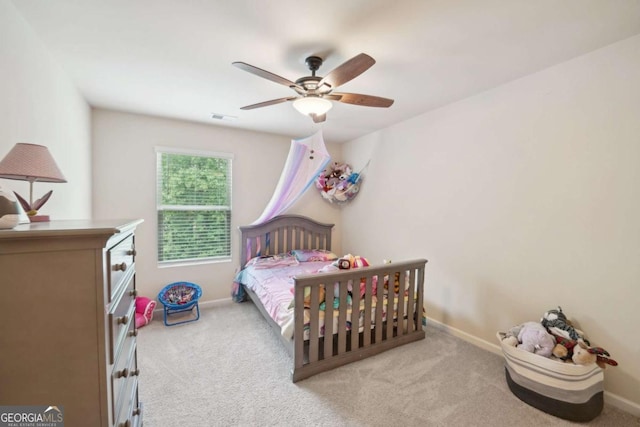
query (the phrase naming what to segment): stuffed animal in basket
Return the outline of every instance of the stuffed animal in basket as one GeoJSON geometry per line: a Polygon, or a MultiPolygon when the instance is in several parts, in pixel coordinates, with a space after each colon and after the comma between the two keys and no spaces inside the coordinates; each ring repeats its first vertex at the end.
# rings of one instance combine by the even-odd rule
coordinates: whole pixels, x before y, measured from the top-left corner
{"type": "Polygon", "coordinates": [[[573,355],[573,351],[578,341],[571,340],[560,336],[554,336],[556,340],[556,344],[552,352],[553,356],[559,359],[567,361],[571,359],[573,355]]]}
{"type": "Polygon", "coordinates": [[[526,322],[521,325],[521,327],[517,337],[519,342],[517,348],[545,357],[550,357],[556,342],[553,336],[548,333],[544,326],[537,322],[526,322]]]}
{"type": "Polygon", "coordinates": [[[508,330],[505,334],[505,335],[502,339],[505,344],[511,346],[515,347],[519,344],[518,337],[518,336],[523,325],[522,324],[513,327],[508,330]]]}
{"type": "Polygon", "coordinates": [[[616,366],[619,364],[614,359],[610,358],[610,354],[604,349],[600,347],[592,347],[585,335],[584,332],[574,327],[563,312],[559,305],[558,308],[546,311],[541,319],[541,324],[554,336],[556,343],[552,352],[553,356],[566,361],[572,361],[576,364],[583,365],[597,363],[600,368],[604,369],[607,365],[616,366]]]}
{"type": "Polygon", "coordinates": [[[580,365],[586,365],[596,363],[601,369],[605,369],[607,365],[616,366],[619,364],[614,359],[610,358],[610,354],[604,349],[600,347],[589,347],[583,340],[579,340],[574,343],[571,359],[574,363],[580,365]]]}
{"type": "Polygon", "coordinates": [[[573,327],[571,323],[563,312],[561,307],[559,305],[558,308],[550,310],[544,313],[541,319],[540,323],[554,336],[576,341],[580,339],[584,340],[589,345],[584,336],[583,332],[573,327]]]}

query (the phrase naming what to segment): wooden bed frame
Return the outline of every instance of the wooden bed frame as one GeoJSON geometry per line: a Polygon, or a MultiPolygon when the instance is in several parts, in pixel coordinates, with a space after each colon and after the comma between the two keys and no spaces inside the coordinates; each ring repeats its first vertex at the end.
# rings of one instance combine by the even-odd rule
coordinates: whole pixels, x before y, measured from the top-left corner
{"type": "MultiPolygon", "coordinates": [[[[290,341],[281,335],[279,326],[268,314],[255,294],[245,286],[244,290],[282,339],[293,358],[292,381],[295,382],[342,365],[371,356],[395,347],[425,338],[425,333],[422,327],[425,259],[419,259],[357,269],[341,270],[336,272],[295,277],[294,337],[290,341]],[[399,283],[409,283],[408,302],[394,307],[393,298],[387,299],[387,319],[392,312],[394,321],[383,321],[382,304],[377,304],[372,318],[372,277],[377,276],[378,283],[382,284],[385,276],[392,278],[399,273],[399,283]],[[337,282],[339,286],[338,330],[333,332],[333,322],[325,322],[325,336],[333,336],[333,340],[319,336],[319,288],[327,283],[331,286],[337,282]],[[366,279],[366,291],[364,297],[364,332],[348,331],[346,325],[349,320],[353,326],[359,324],[359,310],[353,310],[348,320],[347,305],[348,282],[352,281],[355,287],[366,279]],[[311,288],[311,299],[309,339],[304,340],[304,291],[307,286],[311,288]]],[[[241,237],[241,268],[251,258],[257,255],[274,255],[296,249],[322,249],[331,250],[331,231],[334,224],[323,224],[306,217],[295,215],[281,215],[259,225],[240,227],[241,237]]],[[[326,304],[325,318],[333,319],[334,311],[332,304],[326,304]]],[[[359,292],[353,292],[352,299],[353,308],[361,304],[359,292]]],[[[377,286],[377,301],[383,301],[383,286],[377,286]]]]}

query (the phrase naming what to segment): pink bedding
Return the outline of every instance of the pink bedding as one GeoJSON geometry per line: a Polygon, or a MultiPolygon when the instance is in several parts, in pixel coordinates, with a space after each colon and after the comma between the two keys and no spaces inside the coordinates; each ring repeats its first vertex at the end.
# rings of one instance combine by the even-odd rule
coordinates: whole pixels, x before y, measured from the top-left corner
{"type": "MultiPolygon", "coordinates": [[[[251,263],[237,275],[236,281],[243,284],[255,293],[272,319],[280,326],[282,335],[290,339],[293,335],[293,320],[294,316],[293,301],[294,276],[313,274],[320,274],[324,271],[336,271],[337,267],[333,266],[331,261],[315,261],[301,262],[291,261],[286,257],[277,256],[269,259],[266,265],[251,263]]],[[[321,304],[319,336],[324,336],[324,308],[321,304]]],[[[358,329],[363,331],[364,309],[364,300],[360,301],[360,322],[358,329]]],[[[386,310],[387,290],[385,285],[383,311],[383,320],[386,320],[386,310]]],[[[338,311],[334,309],[333,330],[337,330],[338,311]]],[[[373,298],[372,319],[375,319],[376,298],[374,294],[373,298]]],[[[397,308],[398,296],[395,292],[394,299],[394,308],[397,308]]],[[[406,290],[404,299],[405,313],[408,300],[406,290]]],[[[351,319],[351,306],[349,305],[347,312],[347,318],[351,319]]],[[[305,325],[308,325],[308,310],[305,310],[305,325]]],[[[308,339],[308,329],[305,329],[305,339],[308,339]]],[[[361,296],[365,290],[361,286],[361,296]]],[[[347,327],[351,328],[350,321],[347,327]]],[[[374,293],[376,285],[374,282],[374,293]]]]}

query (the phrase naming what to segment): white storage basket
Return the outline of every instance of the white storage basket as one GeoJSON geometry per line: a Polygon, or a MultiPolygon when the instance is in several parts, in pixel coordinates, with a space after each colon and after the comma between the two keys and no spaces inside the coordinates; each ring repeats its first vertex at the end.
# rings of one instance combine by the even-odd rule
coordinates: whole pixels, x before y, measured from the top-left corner
{"type": "Polygon", "coordinates": [[[555,416],[569,420],[582,422],[591,420],[601,413],[603,406],[603,370],[594,363],[587,365],[578,365],[540,356],[503,343],[504,333],[498,331],[497,336],[500,343],[505,360],[505,374],[508,385],[513,394],[529,405],[555,416]]]}

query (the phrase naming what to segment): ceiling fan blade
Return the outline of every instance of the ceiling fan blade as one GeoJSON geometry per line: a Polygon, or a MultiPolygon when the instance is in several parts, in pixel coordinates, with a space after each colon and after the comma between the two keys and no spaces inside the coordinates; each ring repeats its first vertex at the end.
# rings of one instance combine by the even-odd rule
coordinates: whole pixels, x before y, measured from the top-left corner
{"type": "Polygon", "coordinates": [[[337,87],[349,81],[358,76],[375,64],[375,60],[367,54],[361,53],[340,65],[327,74],[318,84],[318,88],[324,84],[327,84],[335,89],[337,87]]]}
{"type": "Polygon", "coordinates": [[[258,76],[272,81],[292,88],[298,88],[304,90],[302,87],[291,81],[287,79],[267,71],[243,62],[234,62],[231,64],[243,70],[258,76]]]}
{"type": "Polygon", "coordinates": [[[325,95],[324,94],[323,98],[336,101],[341,101],[339,100],[343,97],[341,95],[337,95],[333,93],[325,95]]]}
{"type": "Polygon", "coordinates": [[[312,113],[308,115],[312,118],[312,119],[314,123],[320,123],[325,121],[326,119],[326,114],[319,115],[312,113]]]}
{"type": "Polygon", "coordinates": [[[267,101],[242,107],[241,110],[250,110],[252,109],[264,107],[281,103],[294,100],[298,98],[296,97],[288,97],[284,98],[281,98],[267,101]]]}
{"type": "Polygon", "coordinates": [[[351,93],[335,93],[335,92],[331,94],[341,96],[339,100],[340,102],[350,104],[362,106],[375,107],[387,108],[391,106],[394,102],[394,100],[386,98],[368,95],[351,93]]]}

